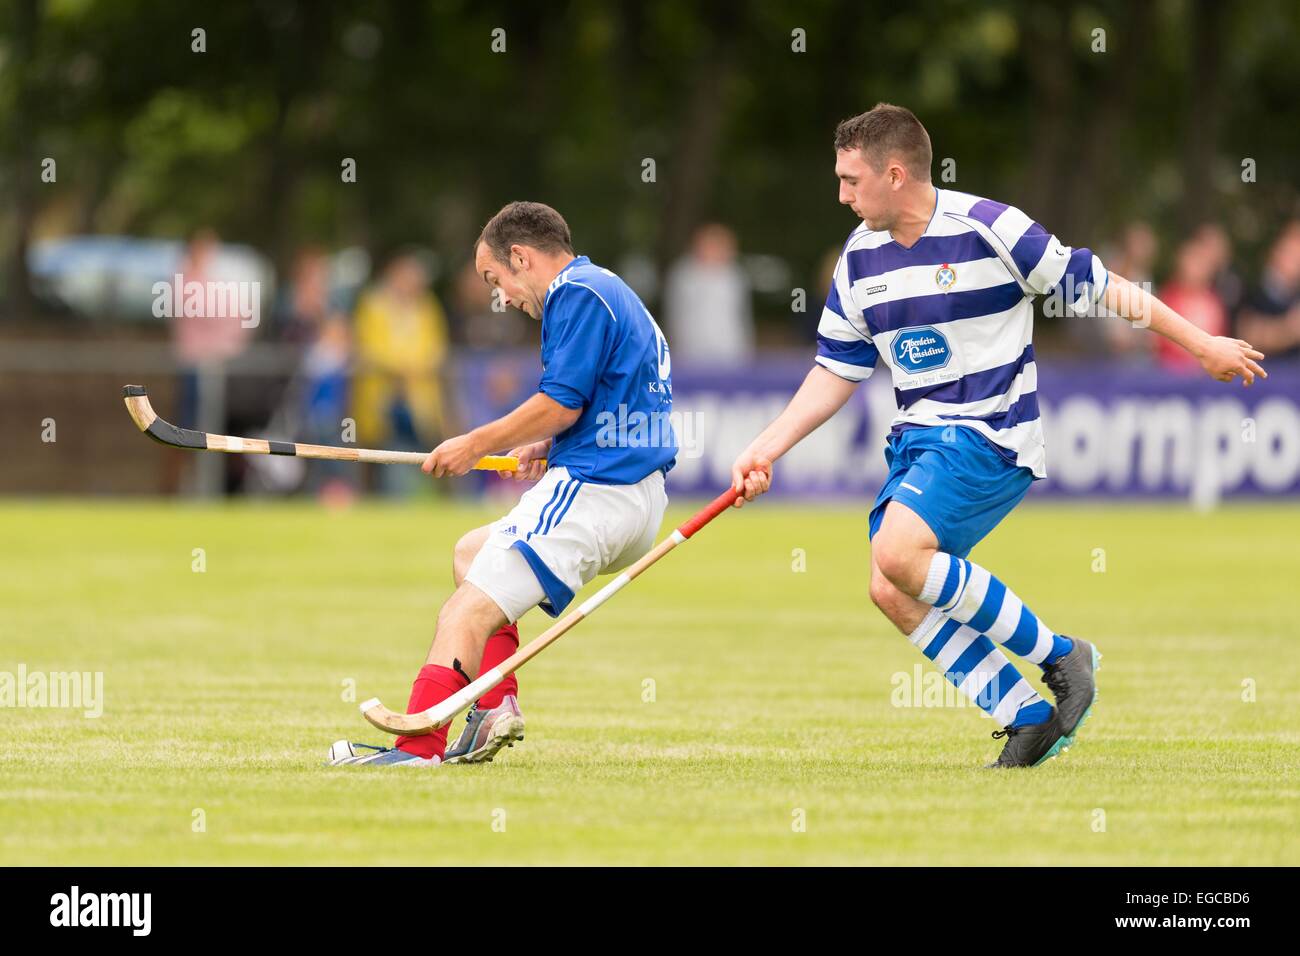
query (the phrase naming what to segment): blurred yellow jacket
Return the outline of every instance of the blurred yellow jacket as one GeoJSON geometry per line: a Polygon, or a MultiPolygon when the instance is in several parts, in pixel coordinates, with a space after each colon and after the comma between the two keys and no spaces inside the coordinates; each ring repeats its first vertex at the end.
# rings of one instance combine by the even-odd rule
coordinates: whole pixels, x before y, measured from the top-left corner
{"type": "Polygon", "coordinates": [[[358,302],[355,315],[356,373],[353,390],[353,404],[359,444],[380,445],[391,432],[390,410],[395,399],[404,398],[421,439],[429,441],[444,434],[443,396],[440,372],[448,350],[447,322],[441,306],[432,294],[405,303],[378,289],[365,292],[358,302]]]}

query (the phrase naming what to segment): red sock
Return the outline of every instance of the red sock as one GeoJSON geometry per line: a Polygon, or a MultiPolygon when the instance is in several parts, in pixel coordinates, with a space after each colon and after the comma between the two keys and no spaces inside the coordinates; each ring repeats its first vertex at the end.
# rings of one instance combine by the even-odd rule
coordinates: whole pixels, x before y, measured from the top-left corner
{"type": "MultiPolygon", "coordinates": [[[[439,665],[424,665],[413,684],[407,710],[408,714],[425,710],[446,699],[466,686],[468,682],[462,675],[453,669],[439,665]]],[[[426,758],[442,757],[445,751],[449,724],[423,735],[398,737],[394,746],[404,752],[426,758]]]]}
{"type": "MultiPolygon", "coordinates": [[[[486,643],[479,672],[480,675],[501,663],[517,651],[519,644],[519,636],[517,624],[511,624],[503,627],[493,634],[486,643]]],[[[518,695],[518,684],[515,675],[511,674],[494,688],[481,696],[477,702],[481,707],[488,708],[499,706],[506,695],[518,695]]]]}

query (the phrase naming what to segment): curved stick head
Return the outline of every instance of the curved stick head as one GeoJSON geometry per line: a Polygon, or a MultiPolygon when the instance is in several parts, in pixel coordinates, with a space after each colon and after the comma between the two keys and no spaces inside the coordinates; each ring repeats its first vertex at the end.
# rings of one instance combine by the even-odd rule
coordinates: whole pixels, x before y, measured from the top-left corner
{"type": "Polygon", "coordinates": [[[142,432],[148,432],[149,428],[157,418],[157,414],[153,410],[144,386],[132,385],[126,385],[123,391],[126,407],[133,420],[142,432]]]}
{"type": "Polygon", "coordinates": [[[382,705],[378,698],[372,698],[359,705],[366,720],[377,728],[395,735],[419,736],[433,732],[437,725],[431,720],[426,712],[410,714],[399,714],[382,705]]]}

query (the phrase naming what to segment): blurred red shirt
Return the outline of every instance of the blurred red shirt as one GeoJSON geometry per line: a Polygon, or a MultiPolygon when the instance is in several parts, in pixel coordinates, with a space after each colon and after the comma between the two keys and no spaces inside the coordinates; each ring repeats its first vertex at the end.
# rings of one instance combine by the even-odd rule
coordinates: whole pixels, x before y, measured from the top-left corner
{"type": "MultiPolygon", "coordinates": [[[[1228,330],[1228,317],[1226,309],[1222,301],[1212,288],[1204,286],[1193,286],[1171,281],[1161,288],[1158,295],[1167,305],[1194,325],[1215,336],[1227,335],[1228,330]]],[[[1156,352],[1158,360],[1164,367],[1175,370],[1195,370],[1200,368],[1198,361],[1189,353],[1163,336],[1158,336],[1156,342],[1156,352]]]]}

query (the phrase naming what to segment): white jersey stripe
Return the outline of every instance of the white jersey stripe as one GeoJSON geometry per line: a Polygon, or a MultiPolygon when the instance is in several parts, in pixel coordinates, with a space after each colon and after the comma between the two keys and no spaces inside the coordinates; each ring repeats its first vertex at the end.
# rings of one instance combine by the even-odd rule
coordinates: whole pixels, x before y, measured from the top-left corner
{"type": "Polygon", "coordinates": [[[1046,473],[1043,434],[1036,400],[1038,373],[1032,358],[1033,296],[1056,292],[1073,260],[1069,276],[1076,288],[1067,306],[1078,308],[1096,300],[1105,288],[1105,268],[1089,250],[1070,250],[1019,209],[964,193],[936,188],[936,209],[922,236],[906,249],[887,231],[873,231],[864,224],[851,234],[835,267],[833,305],[824,310],[818,332],[818,363],[852,382],[868,378],[878,359],[887,365],[902,405],[892,425],[945,426],[959,421],[1013,454],[1017,463],[1042,478],[1046,473]],[[872,348],[853,348],[855,341],[872,348]]]}

